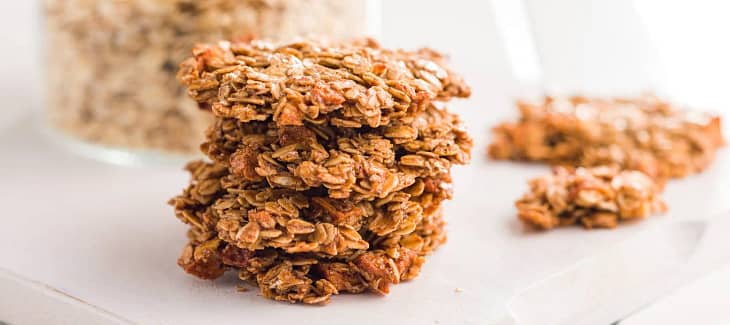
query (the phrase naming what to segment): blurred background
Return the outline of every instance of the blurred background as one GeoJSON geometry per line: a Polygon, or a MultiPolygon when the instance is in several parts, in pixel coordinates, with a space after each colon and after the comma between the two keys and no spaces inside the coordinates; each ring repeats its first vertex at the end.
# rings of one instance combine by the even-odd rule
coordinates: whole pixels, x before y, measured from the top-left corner
{"type": "MultiPolygon", "coordinates": [[[[473,111],[491,111],[482,118],[498,118],[511,112],[510,104],[513,98],[547,92],[569,94],[632,95],[644,92],[654,92],[678,102],[706,110],[729,112],[730,100],[725,91],[730,80],[730,46],[724,35],[730,28],[730,21],[726,19],[730,4],[724,1],[702,0],[693,1],[629,0],[602,1],[598,0],[511,1],[507,0],[473,1],[406,0],[394,1],[361,0],[358,5],[367,7],[367,13],[349,20],[363,26],[338,32],[340,37],[364,31],[378,37],[385,46],[412,48],[426,45],[449,54],[457,71],[461,71],[474,86],[474,102],[490,103],[473,111]]],[[[79,45],[53,41],[59,19],[53,15],[44,16],[40,1],[5,1],[0,6],[3,27],[0,32],[3,41],[0,64],[4,77],[0,82],[0,93],[8,104],[0,121],[1,126],[30,111],[42,111],[43,90],[49,79],[43,76],[58,74],[55,69],[46,74],[46,62],[53,62],[53,55],[69,52],[63,48],[79,45]]],[[[55,16],[68,17],[76,8],[71,5],[55,16]]],[[[72,92],[80,86],[68,79],[66,92],[72,92]]],[[[62,68],[82,76],[83,67],[66,67],[62,68]]],[[[68,1],[72,4],[89,4],[95,1],[68,1]]],[[[81,138],[98,136],[81,134],[81,138]]],[[[66,3],[60,0],[47,3],[66,3]]],[[[139,147],[133,140],[132,147],[139,147]]]]}
{"type": "MultiPolygon", "coordinates": [[[[398,0],[392,1],[362,0],[352,9],[341,9],[354,15],[336,30],[344,36],[366,32],[377,37],[384,46],[411,48],[427,46],[448,54],[455,70],[463,74],[474,92],[470,100],[455,103],[453,108],[462,115],[476,142],[474,157],[481,157],[489,135],[489,127],[498,121],[516,115],[512,105],[515,98],[552,93],[561,94],[630,95],[652,92],[689,106],[722,114],[726,122],[730,116],[730,43],[726,40],[730,27],[730,2],[714,0],[481,0],[398,0]]],[[[63,135],[62,145],[89,157],[116,163],[155,166],[140,172],[174,181],[176,185],[157,190],[155,179],[142,177],[155,195],[166,197],[181,187],[187,177],[178,172],[181,159],[195,153],[186,144],[168,143],[186,137],[182,130],[192,126],[195,119],[186,113],[160,112],[162,118],[169,119],[169,130],[164,132],[154,127],[147,128],[133,115],[126,114],[120,104],[129,99],[129,93],[110,99],[93,98],[103,104],[95,108],[120,105],[118,112],[105,117],[106,111],[96,112],[95,118],[108,118],[110,124],[90,125],[89,113],[53,111],[67,106],[51,105],[44,88],[53,77],[69,76],[69,80],[56,80],[52,100],[73,100],[74,95],[85,96],[98,90],[81,77],[94,76],[85,65],[67,63],[102,60],[101,52],[87,51],[81,55],[73,52],[77,45],[62,38],[87,33],[90,29],[68,30],[57,27],[84,20],[86,12],[63,6],[75,3],[120,3],[145,1],[103,1],[57,0],[46,2],[57,4],[56,16],[45,15],[40,1],[0,1],[0,91],[3,101],[0,129],[4,133],[2,155],[27,155],[0,166],[8,176],[23,168],[39,168],[47,157],[28,148],[41,142],[28,140],[34,133],[26,130],[37,125],[29,121],[79,116],[81,127],[68,126],[70,122],[50,123],[50,129],[63,135]],[[158,162],[171,163],[176,172],[170,175],[160,171],[158,162]],[[112,125],[120,128],[111,135],[98,133],[112,125]],[[63,59],[67,64],[48,65],[63,59]],[[148,137],[158,140],[145,142],[148,137]]],[[[726,269],[724,275],[715,277],[690,290],[684,298],[675,298],[638,323],[659,323],[672,320],[695,321],[700,314],[711,315],[708,321],[730,317],[711,307],[726,301],[730,290],[730,270],[726,269]],[[695,311],[678,316],[667,316],[673,305],[693,306],[695,311]]],[[[70,189],[56,184],[52,188],[71,191],[87,189],[94,180],[94,174],[120,182],[119,194],[135,186],[120,184],[133,173],[87,164],[88,179],[79,173],[70,189]]],[[[5,180],[5,189],[17,189],[28,180],[41,184],[54,174],[73,169],[78,163],[65,156],[56,163],[66,168],[5,180]]],[[[140,60],[129,60],[141,66],[113,66],[121,72],[140,71],[153,75],[157,74],[140,60]]],[[[110,21],[123,18],[122,13],[111,12],[110,21]]],[[[329,16],[317,10],[316,22],[329,16]]],[[[32,190],[18,190],[15,199],[19,198],[32,190]]],[[[163,64],[152,69],[175,69],[163,64]]],[[[159,208],[160,214],[169,213],[165,205],[159,208]]],[[[95,189],[103,192],[106,184],[99,184],[95,189]]],[[[14,198],[11,194],[3,199],[9,203],[14,198]]]]}

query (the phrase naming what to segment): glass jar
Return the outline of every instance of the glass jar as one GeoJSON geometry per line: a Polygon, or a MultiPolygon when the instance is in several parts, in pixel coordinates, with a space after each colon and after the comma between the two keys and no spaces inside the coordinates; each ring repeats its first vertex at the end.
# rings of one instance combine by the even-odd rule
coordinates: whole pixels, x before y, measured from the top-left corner
{"type": "Polygon", "coordinates": [[[55,136],[78,151],[103,160],[119,163],[130,163],[196,155],[205,130],[212,120],[210,114],[198,108],[175,79],[179,62],[188,56],[193,45],[199,42],[209,42],[253,36],[279,40],[305,35],[317,35],[336,39],[372,35],[376,28],[377,2],[363,0],[45,0],[46,93],[47,114],[55,136]]]}

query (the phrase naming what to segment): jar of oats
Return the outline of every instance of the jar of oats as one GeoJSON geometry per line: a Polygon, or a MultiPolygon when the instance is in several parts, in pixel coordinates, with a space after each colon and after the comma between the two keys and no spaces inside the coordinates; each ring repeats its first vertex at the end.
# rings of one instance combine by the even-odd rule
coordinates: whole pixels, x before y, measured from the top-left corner
{"type": "Polygon", "coordinates": [[[47,65],[47,111],[54,137],[82,152],[103,160],[120,163],[131,163],[153,159],[168,159],[195,155],[211,118],[207,112],[198,108],[175,79],[179,62],[188,56],[195,43],[254,36],[278,40],[306,35],[319,35],[334,39],[370,35],[374,33],[378,2],[365,0],[60,0],[44,0],[46,33],[44,45],[47,65]]]}

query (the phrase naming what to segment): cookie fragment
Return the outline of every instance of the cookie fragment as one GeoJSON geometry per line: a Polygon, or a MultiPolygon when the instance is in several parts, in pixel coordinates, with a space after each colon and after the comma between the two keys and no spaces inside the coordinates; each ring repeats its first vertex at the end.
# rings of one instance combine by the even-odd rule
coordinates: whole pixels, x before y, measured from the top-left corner
{"type": "Polygon", "coordinates": [[[644,218],[666,211],[666,206],[660,197],[660,186],[645,174],[639,171],[621,170],[616,167],[601,166],[590,168],[577,168],[555,167],[551,174],[535,178],[529,181],[530,190],[514,203],[518,211],[518,218],[525,223],[539,229],[550,229],[554,227],[579,224],[588,229],[595,228],[615,228],[619,222],[644,218]]]}

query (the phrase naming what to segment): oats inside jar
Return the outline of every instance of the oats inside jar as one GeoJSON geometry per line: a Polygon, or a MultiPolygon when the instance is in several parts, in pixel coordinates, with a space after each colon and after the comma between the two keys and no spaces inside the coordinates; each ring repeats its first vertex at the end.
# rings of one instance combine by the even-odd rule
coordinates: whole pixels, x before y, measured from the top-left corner
{"type": "Polygon", "coordinates": [[[204,1],[182,0],[141,0],[119,1],[97,0],[44,0],[45,19],[47,112],[52,127],[75,139],[110,148],[143,150],[179,154],[196,154],[206,128],[212,121],[212,116],[187,97],[184,89],[175,80],[178,64],[190,54],[190,48],[197,43],[256,36],[274,39],[286,39],[301,35],[314,34],[325,35],[335,39],[366,35],[371,25],[365,12],[367,0],[222,0],[204,1]]]}

